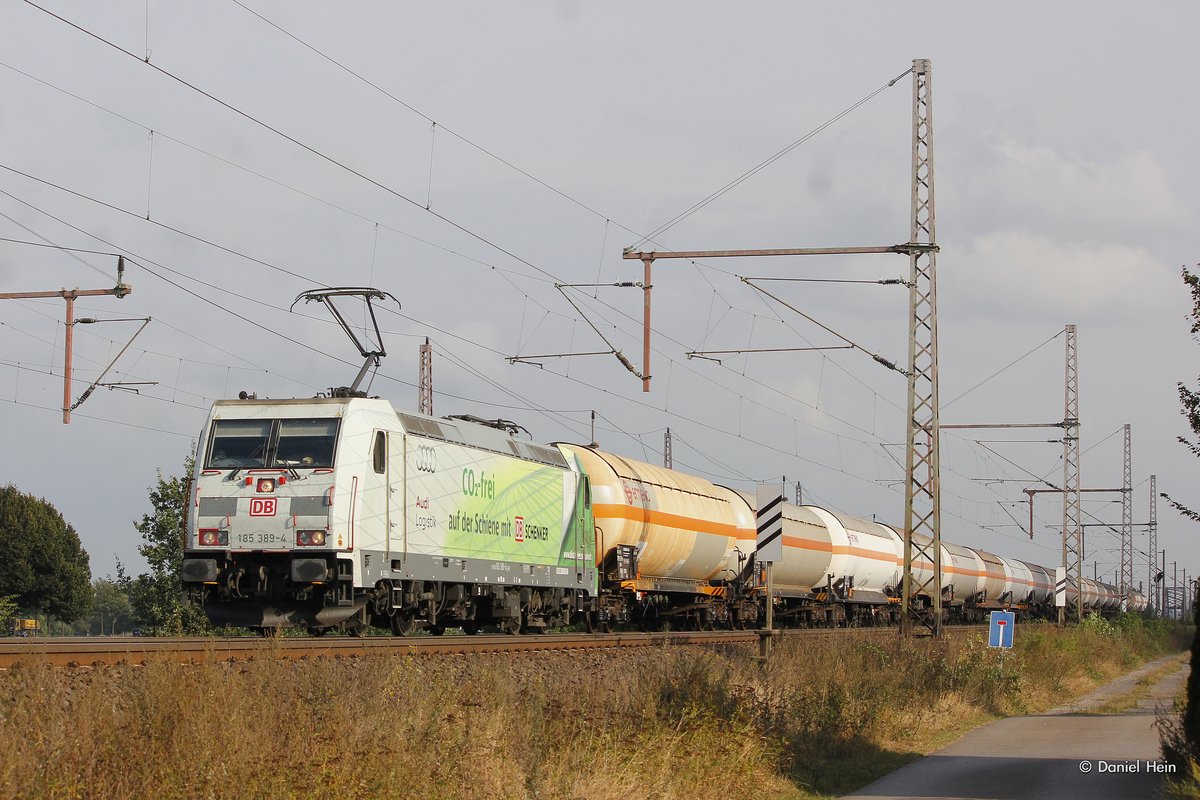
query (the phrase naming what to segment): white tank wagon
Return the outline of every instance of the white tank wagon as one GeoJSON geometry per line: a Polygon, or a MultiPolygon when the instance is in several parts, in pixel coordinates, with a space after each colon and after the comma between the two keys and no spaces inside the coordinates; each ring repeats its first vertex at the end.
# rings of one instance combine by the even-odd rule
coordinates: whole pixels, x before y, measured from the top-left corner
{"type": "Polygon", "coordinates": [[[1148,608],[1148,601],[1145,595],[1141,592],[1136,590],[1131,592],[1128,604],[1128,610],[1137,613],[1142,613],[1148,608]]]}
{"type": "Polygon", "coordinates": [[[986,609],[1002,609],[1004,605],[1004,598],[1008,581],[1004,565],[999,556],[977,548],[973,548],[983,566],[984,575],[982,579],[983,589],[978,605],[986,609]]]}
{"type": "Polygon", "coordinates": [[[1102,611],[1113,612],[1119,611],[1123,597],[1120,593],[1118,587],[1114,585],[1105,583],[1099,583],[1102,595],[1099,605],[1102,611]]]}
{"type": "MultiPolygon", "coordinates": [[[[813,506],[803,506],[823,523],[829,535],[830,557],[823,585],[813,586],[820,599],[835,604],[834,621],[838,621],[838,615],[843,614],[851,621],[875,623],[887,619],[898,584],[897,555],[902,544],[894,530],[880,523],[813,506]]],[[[785,531],[784,548],[808,545],[803,541],[789,542],[785,531]]]]}
{"type": "MultiPolygon", "coordinates": [[[[932,602],[927,589],[918,588],[933,580],[933,563],[928,557],[919,553],[920,548],[928,549],[932,542],[932,538],[923,534],[914,533],[912,538],[913,542],[913,559],[912,570],[914,585],[913,592],[928,608],[932,602]]],[[[944,602],[948,599],[955,575],[952,555],[947,548],[948,542],[943,540],[941,550],[942,577],[941,594],[944,602]]],[[[902,533],[896,532],[899,542],[897,560],[898,573],[902,575],[904,556],[904,542],[902,533]]]]}
{"type": "Polygon", "coordinates": [[[949,560],[943,560],[943,572],[948,574],[948,581],[951,592],[949,604],[954,613],[966,620],[984,589],[983,579],[985,575],[982,560],[974,550],[958,544],[943,542],[943,552],[949,555],[949,560]]]}
{"type": "Polygon", "coordinates": [[[999,556],[1005,572],[1005,587],[1002,601],[1010,607],[1026,605],[1032,590],[1032,576],[1028,568],[1021,561],[999,556]]]}
{"type": "Polygon", "coordinates": [[[586,478],[575,461],[556,449],[518,440],[502,430],[466,421],[398,414],[386,400],[359,397],[217,401],[197,445],[195,494],[189,509],[187,541],[182,573],[186,593],[214,622],[272,630],[285,626],[303,626],[318,634],[338,624],[359,631],[372,621],[402,635],[422,626],[437,634],[451,625],[471,632],[488,623],[513,632],[563,624],[594,607],[595,563],[586,478]]]}
{"type": "Polygon", "coordinates": [[[754,549],[756,535],[755,512],[743,497],[732,490],[688,474],[581,445],[560,443],[560,450],[577,458],[590,480],[595,528],[595,545],[603,579],[601,603],[615,619],[633,619],[650,628],[670,619],[702,628],[715,624],[746,624],[759,616],[753,607],[743,608],[740,616],[729,586],[736,584],[754,549]]]}
{"type": "Polygon", "coordinates": [[[824,518],[811,507],[784,502],[782,506],[782,559],[772,565],[772,584],[779,597],[812,600],[816,599],[816,593],[826,588],[834,574],[832,566],[834,549],[830,531],[824,518]]]}
{"type": "Polygon", "coordinates": [[[1055,573],[1045,567],[1029,562],[1021,562],[1030,570],[1032,583],[1032,590],[1029,602],[1034,606],[1043,606],[1053,603],[1054,595],[1055,573]]]}

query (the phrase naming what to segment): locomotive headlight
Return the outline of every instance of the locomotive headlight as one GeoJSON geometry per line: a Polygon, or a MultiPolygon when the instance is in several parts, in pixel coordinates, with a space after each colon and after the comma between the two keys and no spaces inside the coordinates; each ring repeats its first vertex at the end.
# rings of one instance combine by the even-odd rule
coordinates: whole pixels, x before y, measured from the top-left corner
{"type": "Polygon", "coordinates": [[[326,541],[326,532],[323,530],[299,530],[296,535],[296,544],[301,547],[310,546],[320,547],[325,545],[326,541]]]}
{"type": "Polygon", "coordinates": [[[276,487],[276,482],[274,478],[259,478],[257,482],[257,492],[262,493],[269,493],[274,491],[276,487]]]}
{"type": "Polygon", "coordinates": [[[228,532],[223,530],[215,529],[200,529],[198,537],[200,546],[225,546],[228,542],[228,532]]]}

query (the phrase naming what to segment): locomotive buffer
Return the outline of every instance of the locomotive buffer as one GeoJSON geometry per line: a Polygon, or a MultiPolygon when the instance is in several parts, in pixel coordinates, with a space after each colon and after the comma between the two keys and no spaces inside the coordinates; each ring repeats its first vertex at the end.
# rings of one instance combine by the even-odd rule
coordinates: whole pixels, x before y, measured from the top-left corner
{"type": "Polygon", "coordinates": [[[760,658],[765,659],[769,657],[773,635],[773,599],[772,566],[773,562],[782,560],[783,504],[785,499],[782,485],[759,485],[756,492],[757,510],[757,526],[756,551],[758,560],[764,564],[766,588],[765,615],[765,627],[760,633],[760,658]]]}

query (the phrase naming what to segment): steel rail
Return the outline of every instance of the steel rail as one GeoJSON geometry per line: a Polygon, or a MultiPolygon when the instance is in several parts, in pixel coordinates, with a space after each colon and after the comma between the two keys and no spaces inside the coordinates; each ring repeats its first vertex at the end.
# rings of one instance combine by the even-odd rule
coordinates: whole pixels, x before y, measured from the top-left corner
{"type": "MultiPolygon", "coordinates": [[[[292,659],[351,658],[388,655],[492,654],[546,650],[562,651],[643,647],[750,644],[759,642],[760,632],[756,629],[743,631],[681,632],[621,632],[606,634],[494,635],[461,635],[398,637],[367,637],[335,636],[295,638],[207,637],[177,638],[137,637],[40,637],[0,641],[0,669],[20,663],[69,667],[124,664],[191,663],[261,659],[292,659]]],[[[819,639],[853,635],[871,639],[897,635],[895,627],[790,629],[776,632],[776,636],[819,639]]],[[[961,626],[963,632],[982,630],[983,626],[961,626]]]]}

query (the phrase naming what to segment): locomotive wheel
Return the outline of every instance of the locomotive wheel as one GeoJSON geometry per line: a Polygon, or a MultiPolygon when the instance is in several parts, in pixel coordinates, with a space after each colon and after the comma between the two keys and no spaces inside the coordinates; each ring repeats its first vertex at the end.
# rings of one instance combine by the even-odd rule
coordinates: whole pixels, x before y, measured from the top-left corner
{"type": "Polygon", "coordinates": [[[446,629],[445,626],[435,624],[429,626],[427,630],[430,635],[437,636],[442,636],[445,632],[446,629]]]}
{"type": "Polygon", "coordinates": [[[402,637],[412,635],[415,629],[415,620],[411,614],[400,612],[396,612],[390,619],[390,628],[393,635],[402,637]]]}
{"type": "Polygon", "coordinates": [[[475,635],[479,633],[480,627],[476,622],[466,622],[461,626],[465,635],[475,635]]]}
{"type": "Polygon", "coordinates": [[[278,626],[263,626],[255,629],[256,632],[260,637],[270,639],[280,637],[281,628],[278,626]]]}
{"type": "Polygon", "coordinates": [[[510,617],[501,622],[499,627],[501,632],[513,635],[517,635],[521,633],[521,628],[522,626],[520,617],[510,617]]]}

